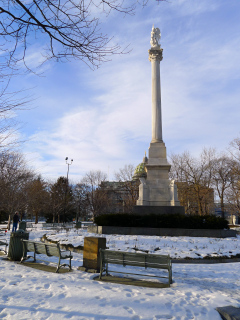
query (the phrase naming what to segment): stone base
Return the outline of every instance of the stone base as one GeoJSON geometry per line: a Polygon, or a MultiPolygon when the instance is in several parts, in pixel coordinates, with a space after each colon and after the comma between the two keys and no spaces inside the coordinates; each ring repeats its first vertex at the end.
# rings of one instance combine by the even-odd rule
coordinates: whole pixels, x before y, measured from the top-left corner
{"type": "Polygon", "coordinates": [[[86,267],[82,266],[78,267],[77,270],[78,270],[89,273],[99,273],[99,270],[95,269],[87,269],[86,267]]]}
{"type": "Polygon", "coordinates": [[[161,236],[184,237],[200,237],[217,238],[221,238],[236,237],[236,230],[210,229],[189,229],[167,228],[152,228],[130,227],[124,227],[102,226],[88,226],[88,232],[102,234],[111,234],[132,235],[136,235],[157,236],[161,236]]]}
{"type": "Polygon", "coordinates": [[[240,320],[240,308],[239,308],[232,306],[227,306],[223,307],[219,307],[215,309],[220,313],[222,319],[225,320],[240,320]]]}
{"type": "Polygon", "coordinates": [[[159,215],[164,214],[185,214],[185,211],[183,206],[134,206],[134,213],[137,214],[142,215],[151,214],[155,214],[159,215]]]}

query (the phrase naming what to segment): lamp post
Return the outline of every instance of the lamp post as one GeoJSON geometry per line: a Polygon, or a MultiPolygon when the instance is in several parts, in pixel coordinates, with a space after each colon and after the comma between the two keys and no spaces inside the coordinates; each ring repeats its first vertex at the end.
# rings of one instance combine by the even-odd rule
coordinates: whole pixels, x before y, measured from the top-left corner
{"type": "Polygon", "coordinates": [[[64,218],[65,220],[66,208],[66,201],[68,189],[68,180],[69,170],[69,166],[72,164],[73,160],[72,158],[70,164],[68,161],[68,157],[65,158],[65,159],[67,166],[68,164],[67,172],[67,176],[66,187],[64,201],[64,218]]]}
{"type": "Polygon", "coordinates": [[[67,175],[67,183],[68,185],[68,180],[69,170],[69,166],[72,164],[73,160],[72,158],[70,163],[68,163],[68,157],[65,158],[65,159],[67,166],[68,164],[67,175]]]}

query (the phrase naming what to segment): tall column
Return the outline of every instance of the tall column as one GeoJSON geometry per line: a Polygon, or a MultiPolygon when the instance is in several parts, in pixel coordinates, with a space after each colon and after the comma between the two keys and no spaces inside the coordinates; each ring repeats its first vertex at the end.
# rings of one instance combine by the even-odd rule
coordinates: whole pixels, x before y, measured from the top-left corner
{"type": "Polygon", "coordinates": [[[162,53],[163,49],[159,48],[154,49],[152,47],[149,51],[149,60],[151,61],[152,69],[152,139],[151,143],[161,142],[163,141],[162,136],[162,125],[161,104],[161,98],[160,77],[160,62],[162,59],[162,53]]]}
{"type": "Polygon", "coordinates": [[[180,204],[177,198],[177,191],[174,182],[169,180],[169,172],[171,167],[167,160],[167,155],[165,143],[163,142],[162,131],[161,99],[160,78],[160,62],[162,59],[162,50],[159,42],[161,35],[159,28],[154,28],[154,25],[151,32],[151,48],[149,51],[149,59],[151,63],[152,71],[152,138],[148,153],[148,159],[145,165],[147,177],[141,177],[140,180],[141,183],[139,187],[139,198],[137,201],[137,205],[134,209],[136,213],[143,214],[152,214],[184,213],[184,208],[180,206],[180,204]]]}
{"type": "Polygon", "coordinates": [[[162,59],[162,54],[163,50],[159,43],[161,37],[160,28],[154,28],[154,24],[151,33],[151,42],[150,40],[151,48],[149,51],[149,59],[151,63],[152,67],[152,139],[151,143],[163,142],[162,135],[162,125],[161,104],[161,100],[160,77],[160,62],[162,59]]]}

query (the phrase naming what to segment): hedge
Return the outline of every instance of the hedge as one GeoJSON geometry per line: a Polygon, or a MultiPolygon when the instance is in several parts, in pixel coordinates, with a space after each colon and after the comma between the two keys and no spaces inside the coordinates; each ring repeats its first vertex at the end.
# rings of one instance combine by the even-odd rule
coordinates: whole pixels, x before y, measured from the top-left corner
{"type": "Polygon", "coordinates": [[[197,215],[191,216],[176,214],[169,214],[157,215],[153,214],[147,215],[123,214],[103,214],[96,217],[94,221],[97,225],[102,226],[132,227],[162,228],[170,228],[193,229],[229,229],[227,220],[222,218],[211,215],[199,216],[197,215]]]}

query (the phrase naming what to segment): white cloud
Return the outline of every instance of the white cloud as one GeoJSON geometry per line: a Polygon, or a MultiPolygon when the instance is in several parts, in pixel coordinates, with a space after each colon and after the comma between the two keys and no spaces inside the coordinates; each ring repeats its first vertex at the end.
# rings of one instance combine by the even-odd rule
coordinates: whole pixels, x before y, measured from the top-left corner
{"type": "MultiPolygon", "coordinates": [[[[49,88],[41,100],[45,114],[40,128],[33,133],[26,149],[34,158],[34,162],[41,172],[48,176],[56,177],[66,173],[65,157],[74,158],[70,173],[76,179],[89,170],[100,169],[112,172],[127,163],[139,164],[151,139],[151,65],[148,58],[149,41],[152,21],[162,29],[163,60],[161,67],[163,117],[163,135],[169,152],[180,152],[187,149],[194,153],[198,152],[203,146],[215,146],[222,150],[238,133],[239,105],[240,95],[238,91],[240,74],[239,60],[240,42],[237,28],[228,23],[228,19],[222,20],[214,13],[225,9],[215,1],[180,1],[171,4],[151,5],[145,16],[121,19],[121,26],[118,19],[113,27],[116,29],[118,23],[119,37],[125,43],[132,42],[133,51],[129,55],[115,56],[112,62],[93,72],[75,64],[74,72],[65,68],[60,80],[56,78],[56,85],[60,93],[54,95],[49,88]],[[204,15],[207,11],[214,21],[206,20],[204,15]],[[61,92],[66,90],[66,97],[62,98],[61,92]],[[77,94],[71,87],[74,82],[77,94]],[[222,27],[214,29],[214,24],[222,27]],[[48,112],[52,115],[48,119],[48,112]]],[[[52,81],[49,86],[55,88],[52,81]]]]}
{"type": "Polygon", "coordinates": [[[172,6],[176,12],[176,14],[186,16],[194,16],[205,13],[205,12],[214,11],[220,6],[219,1],[214,0],[210,2],[207,0],[200,0],[202,1],[196,0],[178,0],[176,1],[175,1],[173,6],[172,6]]]}
{"type": "MultiPolygon", "coordinates": [[[[66,155],[74,159],[74,165],[78,167],[79,173],[85,172],[91,169],[99,169],[107,170],[109,163],[114,163],[111,167],[112,172],[125,164],[135,162],[136,164],[140,162],[146,146],[143,146],[140,158],[137,153],[139,141],[148,142],[151,132],[151,79],[150,68],[148,71],[144,66],[140,68],[137,62],[131,61],[121,64],[110,64],[105,68],[91,74],[95,74],[90,84],[89,92],[96,90],[100,94],[92,96],[91,105],[83,105],[71,109],[62,116],[51,122],[51,130],[49,126],[47,131],[40,131],[32,136],[27,149],[42,155],[45,159],[46,156],[57,160],[64,159],[66,155]],[[148,73],[149,81],[146,82],[146,73],[148,73]]],[[[42,167],[41,160],[37,165],[42,167]]],[[[52,168],[52,172],[56,172],[56,168],[52,168]]],[[[148,69],[152,66],[147,63],[148,69]]],[[[123,56],[122,61],[125,60],[123,56]]]]}

